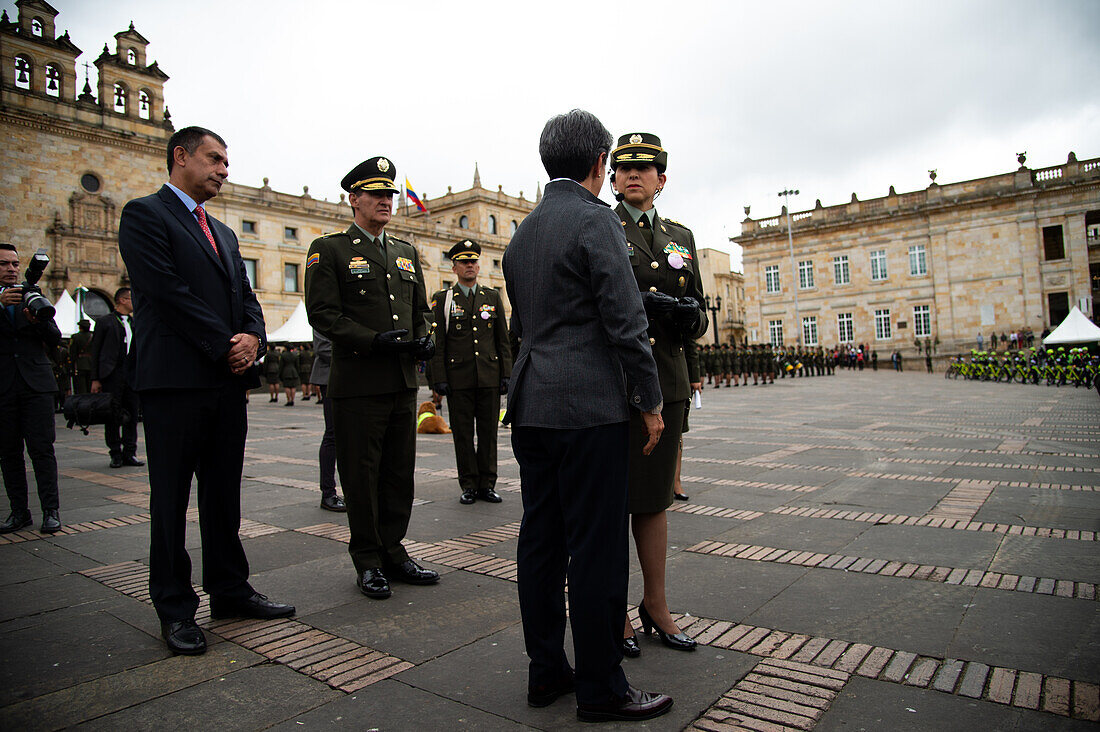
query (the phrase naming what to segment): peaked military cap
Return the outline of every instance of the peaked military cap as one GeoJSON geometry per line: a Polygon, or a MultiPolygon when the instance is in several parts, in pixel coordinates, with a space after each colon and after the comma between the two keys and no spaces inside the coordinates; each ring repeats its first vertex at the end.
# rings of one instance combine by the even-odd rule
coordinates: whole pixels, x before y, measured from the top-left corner
{"type": "Polygon", "coordinates": [[[341,187],[347,192],[401,192],[395,183],[396,169],[393,163],[385,157],[380,156],[371,158],[361,163],[351,170],[341,181],[341,187]]]}
{"type": "Polygon", "coordinates": [[[667,153],[661,146],[660,138],[652,133],[636,133],[623,134],[619,139],[616,147],[611,153],[611,166],[613,170],[622,164],[655,165],[659,173],[663,173],[667,165],[667,153]]]}
{"type": "Polygon", "coordinates": [[[481,248],[478,243],[470,239],[465,239],[455,244],[447,253],[448,258],[453,261],[476,260],[480,259],[481,248]]]}

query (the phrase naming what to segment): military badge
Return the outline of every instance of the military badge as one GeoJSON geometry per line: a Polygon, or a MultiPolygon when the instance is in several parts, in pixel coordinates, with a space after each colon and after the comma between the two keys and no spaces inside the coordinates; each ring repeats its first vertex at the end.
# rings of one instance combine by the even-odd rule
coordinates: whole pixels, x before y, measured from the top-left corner
{"type": "Polygon", "coordinates": [[[307,269],[314,265],[319,263],[320,259],[319,253],[314,253],[309,255],[307,259],[306,265],[307,269]]]}
{"type": "Polygon", "coordinates": [[[390,165],[389,161],[384,158],[380,158],[377,163],[377,167],[379,171],[384,173],[389,170],[390,165]]]}
{"type": "Polygon", "coordinates": [[[395,263],[398,269],[407,272],[414,272],[415,268],[412,260],[405,257],[396,257],[395,263]]]}
{"type": "Polygon", "coordinates": [[[357,256],[351,259],[348,264],[349,274],[360,276],[365,275],[370,273],[370,263],[362,257],[357,256]]]}
{"type": "Polygon", "coordinates": [[[692,258],[690,251],[685,247],[674,242],[670,242],[663,250],[664,253],[669,254],[678,254],[683,260],[691,260],[692,258]]]}
{"type": "Polygon", "coordinates": [[[627,247],[627,253],[629,257],[635,256],[634,255],[634,246],[628,242],[627,247]]]}
{"type": "Polygon", "coordinates": [[[681,287],[685,286],[686,282],[686,278],[682,276],[680,276],[678,281],[678,285],[681,287]]]}
{"type": "Polygon", "coordinates": [[[642,142],[642,138],[640,134],[634,133],[629,139],[630,144],[638,144],[642,142]]]}

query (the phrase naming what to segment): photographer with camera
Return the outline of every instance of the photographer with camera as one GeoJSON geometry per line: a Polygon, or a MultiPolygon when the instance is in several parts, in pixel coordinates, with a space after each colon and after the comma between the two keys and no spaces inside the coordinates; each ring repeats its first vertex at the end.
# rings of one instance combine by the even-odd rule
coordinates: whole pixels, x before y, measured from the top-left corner
{"type": "Polygon", "coordinates": [[[0,466],[11,509],[10,515],[0,526],[0,534],[14,532],[33,524],[28,503],[28,486],[23,455],[24,445],[33,465],[43,517],[41,532],[52,533],[60,530],[57,467],[54,451],[55,428],[54,415],[54,393],[58,388],[46,350],[60,344],[61,334],[53,320],[54,308],[38,289],[37,283],[50,259],[41,250],[32,258],[23,283],[19,284],[19,258],[17,250],[10,244],[0,242],[0,398],[0,466]]]}

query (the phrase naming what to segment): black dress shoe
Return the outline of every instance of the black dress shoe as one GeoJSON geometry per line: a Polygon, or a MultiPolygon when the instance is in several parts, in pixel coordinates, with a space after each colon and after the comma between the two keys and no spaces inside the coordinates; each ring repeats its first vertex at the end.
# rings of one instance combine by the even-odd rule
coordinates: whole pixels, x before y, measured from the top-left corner
{"type": "Polygon", "coordinates": [[[433,584],[439,581],[439,577],[438,573],[432,570],[423,568],[411,559],[406,559],[402,564],[386,567],[386,574],[390,577],[410,584],[421,585],[433,584]]]}
{"type": "Polygon", "coordinates": [[[492,488],[478,492],[477,497],[480,500],[492,503],[502,503],[502,497],[492,488]]]}
{"type": "Polygon", "coordinates": [[[29,512],[20,513],[12,512],[4,522],[0,526],[0,534],[10,533],[32,525],[33,521],[29,512]]]}
{"type": "Polygon", "coordinates": [[[689,501],[689,496],[685,493],[674,493],[673,499],[681,501],[689,501]]]}
{"type": "Polygon", "coordinates": [[[215,619],[234,617],[265,619],[273,619],[293,616],[295,612],[295,606],[270,601],[267,597],[259,593],[255,593],[250,597],[244,600],[211,597],[210,602],[211,617],[215,619]]]}
{"type": "Polygon", "coordinates": [[[363,571],[357,578],[357,585],[363,594],[374,599],[385,599],[392,595],[389,583],[383,571],[379,568],[372,568],[363,571]]]}
{"type": "Polygon", "coordinates": [[[206,641],[202,630],[198,627],[193,619],[162,623],[162,636],[166,641],[168,647],[173,653],[185,655],[202,655],[206,650],[206,641]]]}
{"type": "Polygon", "coordinates": [[[41,533],[46,533],[51,534],[59,531],[62,527],[57,510],[45,510],[42,523],[40,529],[41,533]]]}
{"type": "Polygon", "coordinates": [[[123,467],[124,463],[122,457],[112,457],[110,463],[110,468],[119,468],[123,467]]]}
{"type": "Polygon", "coordinates": [[[622,697],[605,704],[578,704],[577,715],[580,720],[590,722],[619,721],[638,721],[651,719],[666,713],[673,706],[673,699],[667,695],[638,690],[628,686],[627,693],[622,697]]]}
{"type": "Polygon", "coordinates": [[[571,672],[554,683],[535,685],[529,685],[528,698],[528,706],[540,708],[550,705],[560,697],[575,690],[574,674],[571,672]]]}
{"type": "Polygon", "coordinates": [[[460,497],[460,503],[464,505],[469,505],[475,503],[476,499],[476,494],[471,491],[464,491],[460,497]]]}
{"type": "Polygon", "coordinates": [[[622,640],[622,645],[623,655],[630,658],[638,658],[641,654],[641,650],[639,644],[638,646],[636,635],[632,634],[631,636],[622,640]]]}
{"type": "Polygon", "coordinates": [[[323,496],[320,505],[322,509],[335,512],[346,512],[347,508],[345,502],[340,496],[334,494],[330,496],[323,496]]]}
{"type": "Polygon", "coordinates": [[[654,623],[648,612],[644,607],[644,603],[640,603],[638,610],[643,630],[646,634],[650,634],[651,628],[666,646],[677,650],[686,651],[694,651],[696,647],[696,641],[683,633],[669,634],[665,632],[654,623]]]}
{"type": "Polygon", "coordinates": [[[144,461],[138,459],[134,456],[123,456],[122,462],[124,466],[140,467],[145,465],[144,461]]]}

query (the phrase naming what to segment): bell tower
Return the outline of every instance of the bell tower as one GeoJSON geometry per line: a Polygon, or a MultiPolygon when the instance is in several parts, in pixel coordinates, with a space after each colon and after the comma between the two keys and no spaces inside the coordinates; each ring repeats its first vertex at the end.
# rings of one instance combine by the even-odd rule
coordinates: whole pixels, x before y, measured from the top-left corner
{"type": "Polygon", "coordinates": [[[164,82],[170,77],[159,69],[157,62],[147,64],[147,48],[149,41],[140,34],[131,22],[128,29],[115,34],[115,51],[111,54],[106,44],[95,62],[99,78],[98,95],[105,123],[124,120],[130,123],[166,126],[163,91],[164,82]]]}

